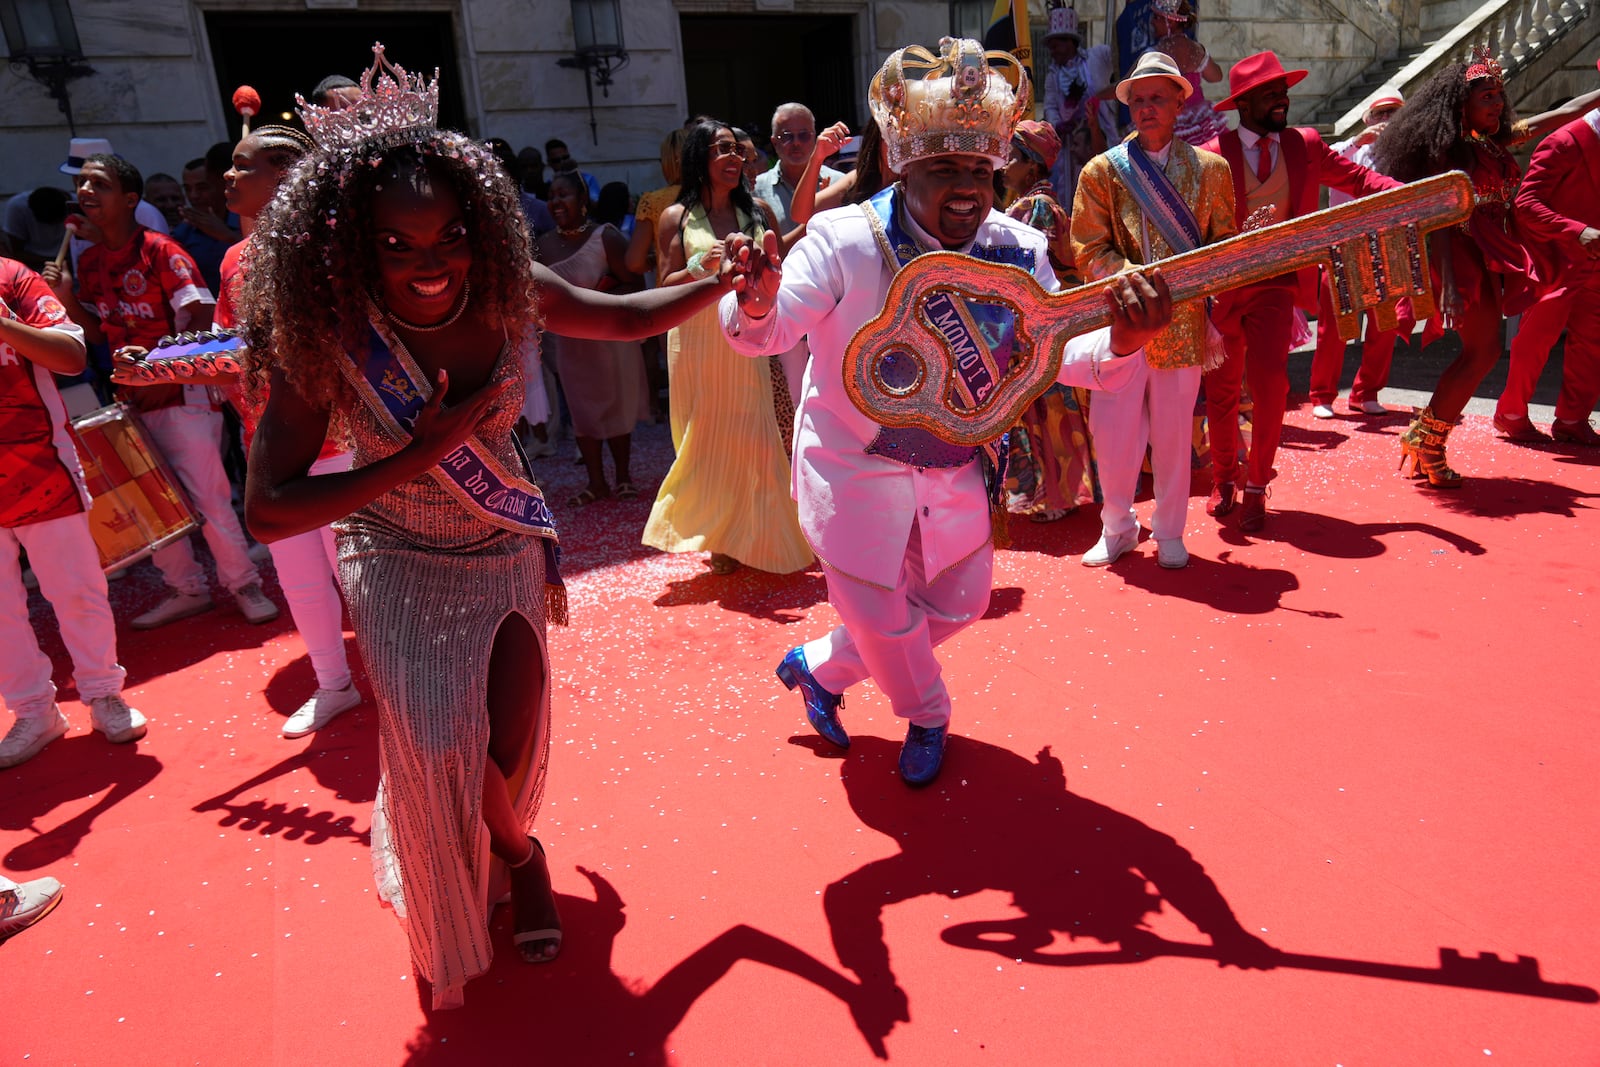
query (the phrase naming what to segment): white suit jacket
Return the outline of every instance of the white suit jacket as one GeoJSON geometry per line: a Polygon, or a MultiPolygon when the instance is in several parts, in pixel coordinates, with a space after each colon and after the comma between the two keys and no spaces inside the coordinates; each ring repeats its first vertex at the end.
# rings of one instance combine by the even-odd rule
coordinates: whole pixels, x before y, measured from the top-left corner
{"type": "MultiPolygon", "coordinates": [[[[760,320],[743,315],[734,293],[724,295],[719,309],[723,327],[734,350],[751,357],[784,352],[808,334],[811,351],[795,421],[792,488],[803,532],[819,560],[852,578],[891,590],[897,585],[913,522],[920,522],[924,572],[930,581],[981,548],[992,534],[981,464],[975,461],[958,468],[920,469],[866,451],[881,427],[853,405],[843,384],[843,352],[855,331],[880,313],[892,275],[860,206],[848,206],[814,215],[806,234],[782,263],[782,281],[775,309],[760,320]]],[[[1107,328],[1070,340],[1059,381],[1074,386],[1094,385],[1088,362],[1070,363],[1097,356],[1102,385],[1114,389],[1125,383],[1141,353],[1112,359],[1107,328]]],[[[1027,247],[1036,251],[1034,275],[1048,292],[1058,288],[1042,234],[993,210],[978,230],[974,245],[1027,247]]]]}

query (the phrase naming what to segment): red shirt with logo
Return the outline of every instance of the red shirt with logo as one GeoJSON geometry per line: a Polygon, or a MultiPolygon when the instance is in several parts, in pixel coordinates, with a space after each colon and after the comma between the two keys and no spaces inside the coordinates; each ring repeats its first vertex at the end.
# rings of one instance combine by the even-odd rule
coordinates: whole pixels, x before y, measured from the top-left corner
{"type": "MultiPolygon", "coordinates": [[[[97,312],[111,352],[129,344],[151,349],[160,338],[178,332],[177,312],[190,303],[212,304],[214,300],[191,257],[176,240],[139,226],[129,244],[113,251],[98,243],[85,251],[78,261],[78,300],[97,312]]],[[[183,403],[182,385],[123,387],[118,396],[137,410],[148,411],[183,403]]]]}
{"type": "MultiPolygon", "coordinates": [[[[233,329],[237,324],[233,305],[235,289],[243,282],[243,273],[249,264],[245,256],[249,242],[248,238],[231,246],[224,254],[220,269],[220,288],[213,322],[220,328],[233,329]]],[[[259,404],[250,404],[242,384],[225,386],[224,393],[241,418],[245,449],[247,454],[266,404],[266,393],[263,389],[259,404]]],[[[343,450],[331,435],[324,440],[318,459],[327,459],[341,454],[343,450]]]]}
{"type": "MultiPolygon", "coordinates": [[[[0,527],[13,528],[68,516],[86,510],[89,501],[82,487],[81,468],[72,439],[65,409],[51,373],[0,340],[0,527]]],[[[0,316],[41,329],[59,330],[83,341],[83,333],[39,276],[14,260],[0,258],[0,316]]]]}

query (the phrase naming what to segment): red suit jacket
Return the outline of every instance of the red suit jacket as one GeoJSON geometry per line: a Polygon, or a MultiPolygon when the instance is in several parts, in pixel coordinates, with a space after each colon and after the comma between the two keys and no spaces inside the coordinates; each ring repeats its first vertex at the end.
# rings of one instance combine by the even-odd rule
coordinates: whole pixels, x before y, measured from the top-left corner
{"type": "MultiPolygon", "coordinates": [[[[1309,215],[1319,210],[1320,187],[1329,186],[1357,198],[1400,186],[1399,182],[1346,159],[1330,149],[1313,129],[1289,127],[1278,134],[1283,160],[1288,172],[1291,219],[1309,215]]],[[[1246,166],[1241,139],[1236,130],[1228,130],[1203,147],[1224,157],[1232,169],[1235,191],[1236,225],[1242,226],[1248,213],[1248,203],[1245,185],[1246,166]]],[[[1310,266],[1295,273],[1296,304],[1310,313],[1318,308],[1318,270],[1310,266]]]]}
{"type": "Polygon", "coordinates": [[[1600,138],[1585,118],[1578,118],[1546,137],[1536,148],[1515,201],[1515,208],[1531,251],[1540,265],[1555,268],[1540,271],[1541,277],[1559,278],[1565,266],[1589,268],[1591,263],[1578,238],[1587,227],[1600,228],[1600,138]]]}

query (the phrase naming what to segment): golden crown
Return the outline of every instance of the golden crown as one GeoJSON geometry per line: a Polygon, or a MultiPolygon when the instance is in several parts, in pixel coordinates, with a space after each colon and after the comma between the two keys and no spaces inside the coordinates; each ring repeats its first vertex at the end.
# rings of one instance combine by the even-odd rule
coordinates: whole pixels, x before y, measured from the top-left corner
{"type": "Polygon", "coordinates": [[[436,124],[438,111],[438,69],[429,83],[420,75],[411,75],[403,68],[387,61],[383,44],[375,43],[372,49],[374,56],[373,64],[362,76],[359,84],[360,98],[355,104],[340,108],[324,107],[309,103],[297,93],[298,112],[309,134],[320,148],[332,149],[350,146],[375,135],[395,130],[421,126],[431,127],[436,124]]]}
{"type": "Polygon", "coordinates": [[[898,172],[909,162],[937,155],[958,154],[986,156],[1002,167],[1009,159],[1011,138],[1016,122],[1028,114],[1032,94],[1026,71],[1010,53],[985,50],[979,41],[944,37],[938,57],[918,45],[892,52],[871,82],[868,102],[882,134],[890,168],[898,172]]]}

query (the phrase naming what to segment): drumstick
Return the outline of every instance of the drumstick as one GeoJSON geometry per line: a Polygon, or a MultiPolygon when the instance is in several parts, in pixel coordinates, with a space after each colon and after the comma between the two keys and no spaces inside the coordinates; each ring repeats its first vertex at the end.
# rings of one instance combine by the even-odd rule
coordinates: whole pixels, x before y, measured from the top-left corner
{"type": "Polygon", "coordinates": [[[72,232],[69,227],[65,232],[57,255],[54,259],[54,263],[58,269],[63,267],[67,259],[70,247],[70,242],[73,236],[72,232]]]}
{"type": "Polygon", "coordinates": [[[252,87],[248,85],[242,85],[236,89],[231,99],[233,106],[242,118],[242,136],[249,136],[251,118],[260,112],[261,106],[260,94],[252,87]]]}

